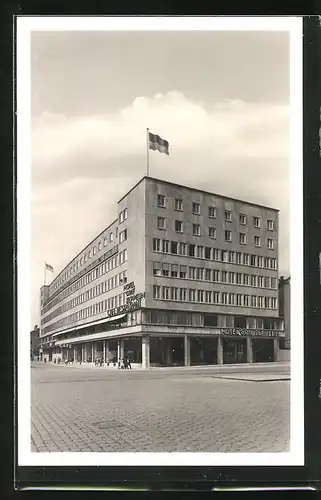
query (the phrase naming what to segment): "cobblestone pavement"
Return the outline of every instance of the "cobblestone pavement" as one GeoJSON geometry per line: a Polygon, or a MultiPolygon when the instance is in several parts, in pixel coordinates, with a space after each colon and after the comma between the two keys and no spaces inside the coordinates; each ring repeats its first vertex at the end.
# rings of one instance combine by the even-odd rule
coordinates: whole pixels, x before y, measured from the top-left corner
{"type": "Polygon", "coordinates": [[[217,378],[217,369],[165,371],[131,371],[100,369],[85,369],[78,367],[40,365],[31,368],[32,386],[32,423],[31,440],[32,451],[41,452],[226,452],[289,452],[290,416],[290,384],[288,380],[255,382],[217,378]]]}

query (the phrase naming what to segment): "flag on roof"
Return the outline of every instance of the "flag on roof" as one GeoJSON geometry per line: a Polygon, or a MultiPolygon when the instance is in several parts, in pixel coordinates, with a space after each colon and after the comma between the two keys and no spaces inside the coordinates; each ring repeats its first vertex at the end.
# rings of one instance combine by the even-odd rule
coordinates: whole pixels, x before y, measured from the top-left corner
{"type": "Polygon", "coordinates": [[[164,139],[163,139],[158,135],[153,134],[149,132],[149,149],[156,151],[156,150],[162,153],[169,155],[169,142],[164,139]]]}

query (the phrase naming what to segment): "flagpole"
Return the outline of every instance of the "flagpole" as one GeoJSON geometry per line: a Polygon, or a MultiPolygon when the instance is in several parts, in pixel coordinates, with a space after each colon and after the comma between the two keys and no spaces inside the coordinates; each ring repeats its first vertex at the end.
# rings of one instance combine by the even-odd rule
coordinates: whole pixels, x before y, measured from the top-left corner
{"type": "Polygon", "coordinates": [[[149,128],[147,128],[146,131],[146,137],[147,153],[147,178],[149,175],[149,128]]]}

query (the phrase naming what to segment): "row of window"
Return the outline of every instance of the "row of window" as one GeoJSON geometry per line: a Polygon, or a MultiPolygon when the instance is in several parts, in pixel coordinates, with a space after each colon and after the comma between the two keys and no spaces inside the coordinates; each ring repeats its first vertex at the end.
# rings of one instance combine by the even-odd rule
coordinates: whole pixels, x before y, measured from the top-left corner
{"type": "MultiPolygon", "coordinates": [[[[163,217],[157,217],[157,229],[162,230],[168,230],[167,220],[163,217]]],[[[216,239],[217,235],[216,227],[210,225],[207,229],[207,236],[213,239],[216,239]]],[[[192,223],[193,232],[193,236],[202,236],[201,225],[192,223]]],[[[183,222],[175,219],[174,224],[174,228],[177,233],[183,233],[183,222]]],[[[232,242],[232,230],[224,230],[225,242],[232,242]]],[[[247,233],[239,233],[239,243],[243,245],[247,244],[247,233]]],[[[252,237],[254,246],[259,247],[261,246],[261,237],[256,235],[252,237]]],[[[273,238],[266,238],[266,244],[267,248],[274,250],[274,242],[273,238]]]]}
{"type": "Polygon", "coordinates": [[[158,276],[184,279],[204,281],[233,284],[245,286],[273,289],[277,289],[277,279],[274,277],[253,275],[228,271],[196,267],[174,264],[155,262],[153,264],[153,275],[158,276]]]}
{"type": "MultiPolygon", "coordinates": [[[[101,240],[84,254],[78,261],[73,263],[57,281],[53,286],[53,290],[56,290],[63,283],[93,256],[109,243],[113,242],[115,237],[118,238],[118,227],[115,230],[115,236],[113,231],[111,231],[107,234],[105,234],[103,239],[101,240]]],[[[127,220],[128,214],[127,207],[119,213],[119,224],[127,220]]],[[[127,230],[125,233],[124,231],[119,234],[121,243],[127,239],[127,230]]]]}
{"type": "Polygon", "coordinates": [[[115,296],[92,305],[85,308],[61,319],[49,325],[42,330],[43,334],[47,333],[56,329],[73,324],[81,320],[87,319],[110,310],[115,308],[126,304],[126,293],[124,292],[115,296]]]}
{"type": "MultiPolygon", "coordinates": [[[[174,211],[184,211],[184,203],[182,198],[176,197],[174,200],[174,211]]],[[[217,207],[214,205],[209,205],[207,208],[207,214],[209,218],[217,218],[217,207]]],[[[192,213],[195,215],[202,215],[202,208],[201,204],[196,202],[192,202],[192,213]]],[[[166,197],[161,194],[157,194],[157,206],[162,208],[166,208],[166,197]]],[[[240,213],[238,215],[239,220],[239,224],[244,226],[248,224],[248,215],[240,213]]],[[[261,228],[261,218],[257,216],[252,216],[252,224],[254,228],[261,228]]],[[[232,222],[232,211],[225,208],[224,213],[224,218],[226,222],[232,222]]],[[[266,220],[266,228],[271,231],[275,230],[274,229],[274,220],[266,220]]]]}
{"type": "Polygon", "coordinates": [[[115,275],[107,280],[84,292],[67,302],[50,313],[40,324],[44,324],[52,320],[52,319],[81,304],[111,290],[127,283],[127,270],[115,275]]]}
{"type": "Polygon", "coordinates": [[[204,313],[180,311],[174,311],[150,310],[143,313],[143,319],[147,324],[168,325],[178,325],[204,327],[209,326],[222,328],[226,327],[231,328],[259,329],[274,330],[283,330],[283,320],[278,318],[274,319],[240,316],[227,315],[211,313],[204,313]]]}
{"type": "Polygon", "coordinates": [[[277,263],[276,258],[266,257],[239,252],[234,251],[222,250],[216,248],[192,244],[176,242],[153,237],[153,252],[166,253],[209,260],[234,264],[277,270],[277,263]]]}
{"type": "Polygon", "coordinates": [[[159,300],[165,300],[185,302],[190,302],[214,304],[248,307],[270,309],[277,310],[277,298],[261,296],[231,293],[185,288],[163,286],[157,285],[153,285],[153,298],[159,300]]]}
{"type": "Polygon", "coordinates": [[[44,307],[42,314],[44,314],[53,307],[60,302],[78,290],[82,288],[96,279],[105,274],[109,272],[127,260],[127,248],[107,260],[85,275],[63,290],[58,296],[51,300],[49,304],[44,307]]]}

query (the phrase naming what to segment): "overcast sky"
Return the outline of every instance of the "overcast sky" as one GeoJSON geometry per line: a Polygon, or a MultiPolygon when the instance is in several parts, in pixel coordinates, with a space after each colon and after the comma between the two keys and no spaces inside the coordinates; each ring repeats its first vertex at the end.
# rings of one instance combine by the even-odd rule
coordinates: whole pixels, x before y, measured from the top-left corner
{"type": "Polygon", "coordinates": [[[43,282],[44,260],[55,267],[55,274],[47,277],[52,279],[82,248],[114,219],[119,198],[146,173],[146,127],[170,142],[170,156],[150,152],[150,172],[152,176],[280,208],[280,275],[289,273],[289,34],[279,32],[219,32],[33,32],[32,37],[32,234],[31,242],[32,298],[32,326],[39,323],[39,289],[43,282]]]}

